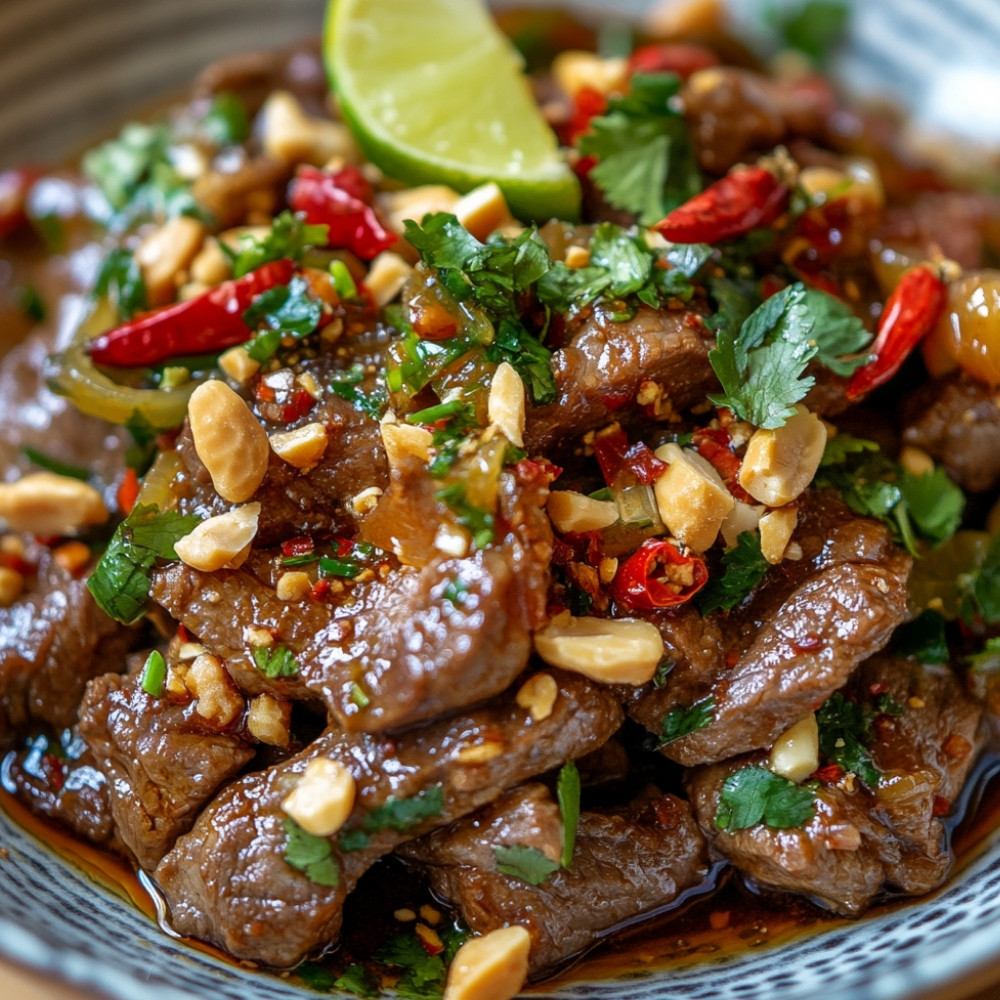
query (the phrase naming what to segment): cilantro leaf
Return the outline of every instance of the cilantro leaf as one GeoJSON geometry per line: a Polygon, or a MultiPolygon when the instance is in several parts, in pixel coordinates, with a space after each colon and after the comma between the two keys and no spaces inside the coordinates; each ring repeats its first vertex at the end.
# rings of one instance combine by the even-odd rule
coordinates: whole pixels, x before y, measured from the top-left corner
{"type": "Polygon", "coordinates": [[[631,78],[629,95],[611,99],[604,115],[596,117],[590,122],[590,130],[578,143],[581,154],[599,158],[589,175],[612,206],[635,214],[642,225],[651,225],[701,190],[702,184],[691,141],[681,110],[672,103],[680,88],[680,79],[672,74],[637,74],[631,78]]]}
{"type": "Polygon", "coordinates": [[[950,654],[945,631],[945,617],[936,610],[927,609],[914,619],[897,627],[893,635],[892,643],[894,651],[899,655],[905,657],[913,657],[925,664],[942,664],[950,662],[950,654]]]}
{"type": "Polygon", "coordinates": [[[963,583],[960,601],[960,614],[965,623],[971,626],[979,624],[992,625],[1000,622],[1000,533],[993,538],[980,565],[963,583]]]}
{"type": "Polygon", "coordinates": [[[94,599],[107,614],[124,624],[132,624],[143,616],[149,596],[152,570],[158,559],[177,559],[174,544],[197,526],[201,519],[195,515],[182,515],[174,511],[160,512],[156,505],[137,505],[116,531],[87,584],[94,599]]]}
{"type": "Polygon", "coordinates": [[[260,646],[254,647],[252,655],[257,669],[266,677],[270,679],[295,676],[299,673],[299,667],[291,651],[284,644],[273,647],[260,646]]]}
{"type": "Polygon", "coordinates": [[[390,798],[382,805],[372,810],[364,819],[360,827],[343,831],[338,840],[343,851],[354,851],[366,848],[370,842],[370,835],[388,829],[403,833],[409,832],[426,820],[440,815],[445,808],[444,792],[442,786],[434,786],[408,798],[390,798]]]}
{"type": "Polygon", "coordinates": [[[556,871],[561,867],[559,863],[548,858],[542,851],[535,847],[518,844],[510,846],[496,846],[494,850],[497,870],[504,874],[518,879],[534,886],[541,885],[556,871]]]}
{"type": "Polygon", "coordinates": [[[722,558],[723,573],[712,575],[707,585],[698,596],[697,601],[700,612],[705,615],[719,609],[730,611],[755,589],[768,572],[770,565],[762,554],[759,535],[755,532],[742,532],[737,539],[736,546],[726,551],[722,558]]]}
{"type": "Polygon", "coordinates": [[[402,930],[374,951],[373,959],[381,964],[403,970],[403,975],[394,987],[396,994],[409,1000],[441,1000],[447,973],[447,967],[443,955],[429,955],[414,934],[402,930]]]}
{"type": "Polygon", "coordinates": [[[240,234],[235,249],[220,239],[218,246],[229,259],[235,279],[257,269],[267,263],[287,258],[300,262],[306,250],[314,246],[325,246],[328,240],[328,228],[325,224],[315,225],[308,224],[301,218],[286,209],[272,220],[270,231],[262,239],[250,234],[240,234]]]}
{"type": "Polygon", "coordinates": [[[262,292],[243,313],[243,320],[250,329],[261,328],[261,332],[248,345],[247,352],[251,358],[259,362],[267,361],[275,354],[283,337],[303,338],[316,330],[323,317],[323,306],[313,295],[308,281],[300,276],[294,276],[288,285],[279,285],[262,292]]]}
{"type": "Polygon", "coordinates": [[[376,420],[380,419],[388,399],[383,391],[374,390],[366,393],[360,389],[360,383],[365,379],[365,370],[362,364],[356,363],[349,368],[332,376],[329,387],[334,394],[351,403],[355,409],[376,420]]]}
{"type": "Polygon", "coordinates": [[[232,92],[220,91],[213,96],[209,109],[198,124],[200,130],[211,143],[219,147],[241,143],[248,137],[250,130],[250,122],[246,107],[238,95],[232,92]]]}
{"type": "Polygon", "coordinates": [[[817,336],[817,350],[816,359],[835,374],[843,377],[850,376],[857,369],[869,361],[868,355],[861,353],[872,341],[872,336],[858,317],[853,314],[847,305],[835,297],[816,289],[808,288],[806,292],[806,307],[811,317],[817,336]]]}
{"type": "Polygon", "coordinates": [[[283,821],[286,837],[284,860],[292,867],[302,872],[314,883],[335,888],[340,882],[340,868],[328,839],[309,834],[290,817],[286,817],[283,821]]]}
{"type": "Polygon", "coordinates": [[[129,319],[135,314],[147,308],[147,293],[141,270],[131,250],[119,247],[110,251],[103,261],[97,276],[92,294],[95,298],[107,297],[115,307],[120,320],[129,319]]]}
{"type": "Polygon", "coordinates": [[[343,990],[368,1000],[376,1000],[381,996],[380,983],[373,973],[363,965],[355,963],[348,966],[331,984],[332,988],[343,990]]]}
{"type": "Polygon", "coordinates": [[[435,492],[435,499],[446,504],[454,513],[456,522],[470,532],[476,549],[483,549],[495,539],[495,519],[490,512],[471,503],[468,498],[465,485],[459,481],[435,492]]]}
{"type": "Polygon", "coordinates": [[[557,794],[563,826],[563,840],[561,858],[562,868],[570,868],[575,847],[576,836],[580,813],[581,782],[579,772],[573,760],[565,762],[560,771],[557,784],[557,794]]]}
{"type": "Polygon", "coordinates": [[[326,966],[313,962],[303,962],[295,968],[294,973],[307,988],[317,992],[331,992],[335,985],[335,976],[326,966]]]}
{"type": "Polygon", "coordinates": [[[879,453],[880,449],[878,443],[864,439],[860,439],[846,432],[838,432],[837,434],[828,437],[821,461],[821,467],[843,464],[849,460],[849,456],[856,455],[862,455],[867,452],[879,453]]]}
{"type": "Polygon", "coordinates": [[[938,465],[933,471],[917,476],[903,469],[898,482],[901,498],[921,536],[933,544],[938,544],[950,538],[960,526],[965,506],[965,497],[962,491],[948,476],[944,469],[938,465]]]}
{"type": "Polygon", "coordinates": [[[854,702],[838,691],[825,701],[816,714],[819,731],[820,751],[827,760],[860,777],[868,787],[873,789],[878,786],[881,773],[874,763],[869,751],[873,741],[872,729],[875,718],[880,714],[899,715],[903,709],[889,699],[882,698],[876,705],[854,702]]]}
{"type": "Polygon", "coordinates": [[[772,828],[783,829],[803,826],[815,815],[815,793],[812,787],[797,784],[759,765],[750,765],[736,771],[727,777],[724,783],[714,821],[718,830],[731,831],[752,827],[762,822],[772,828]]]}
{"type": "Polygon", "coordinates": [[[661,724],[659,747],[665,745],[711,724],[715,707],[715,696],[709,695],[688,706],[678,706],[667,712],[661,724]]]}

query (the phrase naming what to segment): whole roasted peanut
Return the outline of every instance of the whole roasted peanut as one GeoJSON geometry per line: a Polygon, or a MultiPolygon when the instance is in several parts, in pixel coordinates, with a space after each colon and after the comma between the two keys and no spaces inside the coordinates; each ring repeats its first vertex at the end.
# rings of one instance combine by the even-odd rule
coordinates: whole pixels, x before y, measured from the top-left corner
{"type": "Polygon", "coordinates": [[[800,404],[794,416],[778,428],[757,430],[749,441],[739,475],[740,485],[759,502],[774,507],[781,507],[795,499],[803,492],[815,476],[825,448],[827,436],[826,428],[820,419],[800,404]]]}
{"type": "Polygon", "coordinates": [[[510,1000],[521,990],[527,975],[531,937],[526,929],[517,925],[497,929],[479,937],[474,937],[465,942],[455,955],[450,967],[443,1000],[510,1000]]]}
{"type": "Polygon", "coordinates": [[[308,763],[296,786],[281,802],[281,809],[309,834],[319,837],[330,836],[341,828],[353,809],[356,791],[355,781],[351,773],[341,762],[319,756],[308,763]]]}
{"type": "Polygon", "coordinates": [[[668,464],[668,468],[654,483],[654,492],[660,516],[672,535],[697,552],[704,552],[713,544],[723,523],[734,508],[734,501],[719,474],[711,464],[695,451],[670,443],[656,449],[655,456],[668,464]]]}
{"type": "Polygon", "coordinates": [[[259,503],[250,503],[223,514],[203,520],[195,529],[175,543],[175,551],[183,563],[204,572],[213,572],[228,566],[233,566],[244,559],[256,534],[261,507],[259,503]]]}
{"type": "Polygon", "coordinates": [[[818,727],[815,713],[810,713],[782,733],[776,741],[770,755],[769,766],[773,772],[792,781],[801,782],[810,776],[819,766],[819,742],[818,727]]]}
{"type": "Polygon", "coordinates": [[[99,492],[84,482],[49,472],[40,472],[26,476],[15,482],[0,484],[0,518],[13,530],[44,536],[68,534],[80,528],[104,523],[108,517],[108,511],[99,492]]]}
{"type": "Polygon", "coordinates": [[[188,415],[196,452],[208,471],[217,493],[225,499],[238,504],[251,498],[265,478],[271,448],[267,434],[242,398],[221,380],[211,380],[198,387],[191,396],[188,407],[188,415]]]}

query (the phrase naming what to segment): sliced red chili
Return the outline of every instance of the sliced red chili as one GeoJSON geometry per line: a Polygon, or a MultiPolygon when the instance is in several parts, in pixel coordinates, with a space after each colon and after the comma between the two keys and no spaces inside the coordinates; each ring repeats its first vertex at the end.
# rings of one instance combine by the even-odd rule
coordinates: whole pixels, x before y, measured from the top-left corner
{"type": "Polygon", "coordinates": [[[676,243],[714,243],[741,235],[774,221],[786,207],[789,199],[789,188],[770,170],[760,166],[740,166],[667,215],[656,227],[665,238],[676,243]]]}
{"type": "Polygon", "coordinates": [[[132,511],[138,498],[140,486],[135,468],[130,466],[126,470],[125,474],[118,488],[116,496],[117,505],[120,512],[127,515],[132,511]]]}
{"type": "Polygon", "coordinates": [[[592,87],[584,86],[573,97],[573,111],[565,132],[564,140],[567,145],[574,145],[579,138],[590,130],[590,125],[593,118],[604,114],[608,104],[607,98],[603,93],[592,87]]]}
{"type": "Polygon", "coordinates": [[[314,543],[312,538],[308,536],[298,536],[281,542],[281,547],[282,555],[286,558],[298,557],[312,554],[314,550],[314,543]]]}
{"type": "Polygon", "coordinates": [[[96,338],[87,346],[94,363],[112,367],[137,367],[154,365],[179,356],[215,353],[246,342],[254,334],[242,319],[244,312],[258,295],[276,286],[287,284],[293,276],[294,263],[286,259],[268,263],[240,278],[223,282],[202,295],[143,314],[96,338]]]}
{"type": "Polygon", "coordinates": [[[637,551],[620,565],[612,584],[612,595],[616,601],[636,610],[652,610],[671,607],[684,603],[696,594],[708,581],[708,572],[704,559],[694,554],[684,554],[671,542],[649,538],[637,551]]]}
{"type": "Polygon", "coordinates": [[[357,167],[346,166],[335,172],[323,171],[311,166],[304,166],[299,168],[290,190],[289,201],[293,210],[304,214],[308,223],[328,226],[328,246],[350,250],[363,260],[370,260],[396,243],[398,237],[386,229],[372,205],[372,187],[357,167]]]}
{"type": "Polygon", "coordinates": [[[650,74],[663,73],[673,73],[685,79],[697,71],[719,65],[720,61],[716,54],[704,46],[688,43],[653,43],[638,47],[628,59],[628,76],[638,73],[650,74]]]}
{"type": "Polygon", "coordinates": [[[945,306],[947,299],[947,286],[936,267],[925,263],[917,265],[904,273],[896,288],[887,301],[879,325],[876,339],[871,349],[874,359],[854,372],[846,391],[847,397],[853,399],[889,381],[898,371],[910,353],[935,325],[945,306]]]}

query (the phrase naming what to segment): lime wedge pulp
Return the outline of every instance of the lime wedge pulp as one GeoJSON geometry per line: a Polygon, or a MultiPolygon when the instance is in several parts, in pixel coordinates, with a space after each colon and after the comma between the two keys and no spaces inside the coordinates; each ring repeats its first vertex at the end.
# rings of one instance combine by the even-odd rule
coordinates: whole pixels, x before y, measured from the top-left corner
{"type": "Polygon", "coordinates": [[[366,155],[389,176],[410,184],[447,184],[462,193],[490,180],[501,187],[514,214],[523,220],[574,219],[579,215],[580,195],[578,181],[561,156],[555,138],[536,105],[512,44],[497,28],[482,0],[329,0],[323,48],[326,64],[345,118],[366,155]]]}

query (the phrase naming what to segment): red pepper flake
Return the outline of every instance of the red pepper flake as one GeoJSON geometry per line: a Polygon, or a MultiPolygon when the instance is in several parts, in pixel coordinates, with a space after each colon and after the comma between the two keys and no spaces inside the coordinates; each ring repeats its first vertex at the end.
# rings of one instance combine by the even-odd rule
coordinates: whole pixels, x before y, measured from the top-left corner
{"type": "Polygon", "coordinates": [[[614,486],[625,463],[625,457],[628,450],[628,438],[624,431],[618,429],[607,433],[603,433],[596,436],[593,443],[594,454],[600,467],[606,485],[610,487],[614,486]]]}
{"type": "Polygon", "coordinates": [[[323,171],[311,166],[300,167],[290,189],[289,202],[294,212],[304,213],[307,223],[328,226],[328,246],[348,249],[364,260],[370,260],[394,245],[399,238],[385,227],[372,205],[373,193],[371,186],[358,168],[348,165],[335,172],[323,171]]]}
{"type": "Polygon", "coordinates": [[[827,785],[835,785],[842,781],[847,773],[841,765],[835,763],[831,763],[821,767],[814,771],[811,777],[827,785]]]}
{"type": "Polygon", "coordinates": [[[625,464],[639,482],[645,485],[652,485],[667,469],[667,464],[656,457],[650,448],[643,442],[639,442],[627,449],[624,458],[625,464]]]}
{"type": "Polygon", "coordinates": [[[525,486],[537,486],[546,487],[556,480],[562,473],[563,469],[544,458],[529,458],[520,460],[514,464],[513,471],[519,483],[525,486]]]}
{"type": "Polygon", "coordinates": [[[331,586],[330,581],[324,578],[317,581],[312,587],[310,591],[310,598],[314,601],[318,602],[324,600],[329,594],[331,590],[331,586]]]}
{"type": "Polygon", "coordinates": [[[0,551],[0,567],[13,570],[24,576],[30,576],[35,574],[37,567],[18,553],[0,551]]]}
{"type": "Polygon", "coordinates": [[[262,380],[257,382],[254,389],[254,395],[258,402],[265,403],[272,403],[276,401],[276,392],[274,388],[262,380]]]}
{"type": "Polygon", "coordinates": [[[191,632],[182,624],[178,624],[177,629],[177,638],[182,643],[188,643],[191,639],[191,632]]]}
{"type": "Polygon", "coordinates": [[[314,543],[312,538],[308,536],[300,536],[287,540],[281,543],[281,550],[284,557],[289,558],[312,554],[314,550],[314,543]]]}
{"type": "Polygon", "coordinates": [[[727,669],[733,669],[740,660],[741,654],[738,650],[729,650],[726,654],[724,661],[727,669]]]}
{"type": "Polygon", "coordinates": [[[876,682],[869,685],[869,691],[872,697],[876,697],[887,692],[889,690],[887,684],[883,682],[876,682]]]}
{"type": "Polygon", "coordinates": [[[636,610],[651,610],[676,606],[685,602],[696,594],[708,581],[708,572],[704,559],[694,554],[684,554],[672,543],[657,539],[647,539],[637,551],[620,565],[611,586],[612,594],[616,601],[636,610]]]}
{"type": "Polygon", "coordinates": [[[116,500],[119,511],[128,516],[132,511],[139,496],[139,484],[136,470],[132,467],[128,467],[117,491],[116,500]]]}
{"type": "Polygon", "coordinates": [[[316,400],[309,392],[303,389],[296,389],[291,394],[287,402],[283,403],[278,415],[281,423],[291,423],[308,413],[315,404],[316,400]]]}
{"type": "Polygon", "coordinates": [[[942,796],[935,796],[933,800],[932,814],[936,817],[940,817],[947,816],[951,810],[951,800],[942,796]]]}
{"type": "Polygon", "coordinates": [[[602,398],[602,402],[606,409],[611,412],[615,411],[621,408],[631,401],[633,394],[627,390],[619,390],[618,392],[606,394],[602,398]]]}

